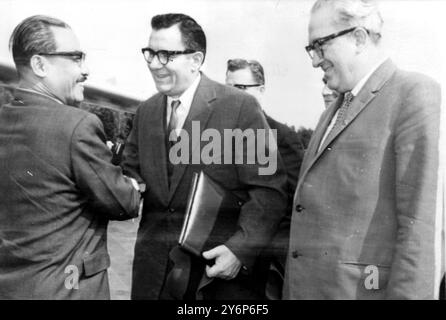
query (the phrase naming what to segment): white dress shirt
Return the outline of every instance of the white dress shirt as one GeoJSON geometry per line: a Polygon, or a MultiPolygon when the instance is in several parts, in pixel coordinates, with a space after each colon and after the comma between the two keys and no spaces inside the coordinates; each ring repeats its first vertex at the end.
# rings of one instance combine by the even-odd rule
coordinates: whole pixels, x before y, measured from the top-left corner
{"type": "Polygon", "coordinates": [[[172,101],[178,100],[181,102],[176,111],[178,121],[177,122],[176,132],[177,136],[180,136],[180,132],[189,113],[194,96],[200,82],[201,74],[200,73],[192,83],[189,88],[185,90],[179,98],[175,99],[169,96],[167,98],[167,102],[166,123],[168,124],[170,119],[171,111],[172,113],[171,106],[172,101]]]}
{"type": "MultiPolygon", "coordinates": [[[[361,79],[351,91],[353,97],[356,97],[359,92],[363,87],[367,81],[370,77],[387,58],[386,56],[386,58],[381,60],[361,79]]],[[[322,139],[321,140],[318,151],[320,151],[320,149],[334,125],[336,121],[339,112],[339,108],[332,118],[329,125],[326,130],[322,139]]]]}

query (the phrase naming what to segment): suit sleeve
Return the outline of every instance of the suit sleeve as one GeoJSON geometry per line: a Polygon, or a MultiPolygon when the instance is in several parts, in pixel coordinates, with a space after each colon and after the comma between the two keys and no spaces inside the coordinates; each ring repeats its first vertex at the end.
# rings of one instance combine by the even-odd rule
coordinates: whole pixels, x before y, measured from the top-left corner
{"type": "Polygon", "coordinates": [[[105,143],[106,140],[102,124],[96,116],[89,114],[82,119],[75,128],[72,138],[71,145],[71,155],[75,180],[77,185],[82,192],[89,197],[89,204],[113,219],[122,220],[138,216],[139,193],[132,185],[130,179],[124,176],[120,167],[111,164],[112,155],[105,143]]]}
{"type": "MultiPolygon", "coordinates": [[[[248,270],[252,267],[256,258],[260,252],[270,241],[277,228],[280,221],[284,215],[287,202],[287,197],[285,191],[287,179],[283,163],[277,151],[277,144],[275,140],[274,147],[268,146],[265,151],[272,156],[271,162],[263,165],[257,156],[254,164],[240,164],[236,166],[240,184],[249,192],[249,199],[242,207],[240,214],[238,231],[227,241],[226,245],[241,261],[248,270]],[[269,166],[271,168],[275,167],[276,170],[268,170],[263,172],[258,170],[269,166]]],[[[256,135],[258,129],[270,129],[260,108],[256,100],[249,96],[245,98],[240,109],[239,122],[239,128],[243,131],[247,129],[253,129],[254,135],[256,135]]],[[[244,155],[248,152],[247,148],[255,148],[255,146],[248,144],[244,144],[244,155]]],[[[255,136],[256,146],[256,155],[259,147],[258,142],[258,137],[255,136]]],[[[268,131],[266,131],[266,140],[268,140],[268,131]]]]}
{"type": "Polygon", "coordinates": [[[391,267],[387,293],[389,299],[432,299],[434,295],[435,255],[435,227],[437,184],[439,160],[439,149],[440,89],[438,85],[430,80],[421,81],[419,80],[405,87],[405,99],[398,119],[394,142],[396,174],[396,190],[397,238],[391,267]]]}
{"type": "Polygon", "coordinates": [[[138,143],[138,123],[141,115],[140,114],[141,107],[139,107],[133,120],[133,124],[132,129],[127,139],[123,154],[123,160],[121,164],[124,173],[129,176],[137,180],[139,184],[143,184],[144,182],[139,173],[140,169],[138,143]]]}

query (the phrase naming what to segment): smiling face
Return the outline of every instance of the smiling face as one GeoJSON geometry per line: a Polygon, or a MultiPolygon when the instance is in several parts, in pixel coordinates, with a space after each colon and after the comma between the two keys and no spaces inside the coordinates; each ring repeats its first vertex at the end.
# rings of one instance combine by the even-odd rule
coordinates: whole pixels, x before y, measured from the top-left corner
{"type": "MultiPolygon", "coordinates": [[[[162,65],[156,56],[148,66],[158,91],[166,95],[177,99],[192,83],[196,77],[199,66],[196,59],[192,59],[194,54],[181,54],[172,57],[166,65],[162,65]]],[[[163,50],[172,51],[183,51],[187,49],[182,40],[182,36],[178,24],[171,27],[152,31],[149,41],[148,47],[155,51],[163,50]]]]}
{"type": "MultiPolygon", "coordinates": [[[[356,46],[354,37],[353,38],[351,33],[330,40],[322,46],[323,54],[323,58],[315,54],[312,60],[313,67],[317,68],[320,67],[324,72],[324,77],[327,81],[327,85],[331,89],[341,93],[352,90],[357,80],[355,76],[355,70],[356,46]]],[[[315,40],[349,28],[345,27],[335,26],[332,19],[334,12],[328,7],[321,7],[311,15],[309,27],[309,43],[313,43],[315,40]]]]}
{"type": "MultiPolygon", "coordinates": [[[[84,100],[84,81],[87,79],[89,72],[84,61],[73,57],[59,56],[44,56],[48,63],[48,68],[46,76],[44,80],[46,86],[51,94],[66,104],[71,105],[76,105],[84,100]]],[[[70,28],[51,27],[56,45],[56,52],[68,52],[81,51],[79,41],[70,28]]]]}

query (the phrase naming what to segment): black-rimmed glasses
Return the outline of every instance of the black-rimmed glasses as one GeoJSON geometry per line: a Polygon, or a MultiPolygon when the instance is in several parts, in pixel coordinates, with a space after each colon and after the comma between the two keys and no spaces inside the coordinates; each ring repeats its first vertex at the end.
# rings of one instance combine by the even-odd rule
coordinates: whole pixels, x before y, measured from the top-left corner
{"type": "MultiPolygon", "coordinates": [[[[315,40],[309,45],[305,47],[305,49],[309,55],[311,59],[313,59],[316,53],[321,60],[324,56],[322,46],[331,40],[349,33],[355,30],[360,27],[353,27],[348,29],[335,33],[329,35],[315,40]]],[[[365,29],[367,33],[369,33],[368,29],[363,28],[365,29]]]]}
{"type": "Polygon", "coordinates": [[[84,52],[80,51],[63,51],[59,52],[41,53],[38,53],[38,55],[47,56],[57,56],[70,58],[76,62],[79,63],[81,63],[85,61],[86,54],[84,52]]]}
{"type": "Polygon", "coordinates": [[[152,62],[155,56],[157,56],[159,61],[162,65],[166,65],[169,61],[172,61],[172,57],[177,55],[195,53],[196,51],[197,50],[187,49],[183,51],[175,51],[163,50],[155,51],[147,47],[146,48],[142,48],[141,51],[142,52],[145,59],[148,63],[152,62]]]}
{"type": "Polygon", "coordinates": [[[242,90],[245,90],[252,87],[258,87],[263,85],[261,84],[232,84],[231,86],[235,87],[242,90]]]}

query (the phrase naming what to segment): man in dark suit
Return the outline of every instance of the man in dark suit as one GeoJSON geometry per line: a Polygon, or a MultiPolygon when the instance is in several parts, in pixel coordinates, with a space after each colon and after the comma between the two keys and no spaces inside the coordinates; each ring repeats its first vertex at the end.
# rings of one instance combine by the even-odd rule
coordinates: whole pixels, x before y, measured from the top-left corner
{"type": "Polygon", "coordinates": [[[383,21],[375,2],[366,0],[318,0],[312,8],[309,26],[309,44],[306,48],[314,67],[322,69],[329,88],[339,93],[340,97],[322,115],[312,138],[303,162],[295,195],[283,295],[287,299],[433,299],[438,293],[437,273],[439,248],[436,232],[437,215],[436,210],[439,158],[440,88],[434,80],[422,74],[402,71],[384,54],[380,44],[383,21]]]}
{"type": "MultiPolygon", "coordinates": [[[[284,163],[287,175],[287,187],[286,189],[288,197],[287,208],[287,214],[284,218],[270,246],[264,253],[265,257],[260,263],[269,263],[270,259],[267,257],[273,257],[266,285],[266,296],[270,299],[280,299],[281,295],[284,269],[289,238],[289,224],[294,193],[296,188],[298,175],[304,152],[304,143],[300,139],[296,131],[286,125],[275,120],[269,116],[264,112],[267,121],[270,127],[277,130],[277,144],[280,155],[284,163]]],[[[262,107],[263,103],[265,88],[265,75],[263,66],[257,60],[234,59],[230,59],[227,64],[226,79],[226,84],[242,90],[254,96],[262,107]]]]}
{"type": "Polygon", "coordinates": [[[140,197],[136,182],[122,175],[121,168],[110,164],[111,154],[105,143],[105,137],[102,124],[96,116],[73,106],[83,101],[83,83],[87,78],[88,72],[78,40],[69,26],[61,20],[45,16],[32,16],[21,22],[13,32],[10,43],[20,81],[12,101],[0,107],[0,299],[110,299],[107,271],[110,261],[106,245],[107,223],[109,219],[122,220],[137,216],[140,197]]]}
{"type": "MultiPolygon", "coordinates": [[[[297,183],[299,168],[299,159],[303,157],[303,148],[297,132],[285,124],[279,122],[269,116],[264,112],[268,125],[273,129],[277,129],[277,143],[279,152],[285,166],[287,174],[287,192],[289,199],[289,208],[291,208],[292,200],[297,183]]],[[[228,60],[226,76],[226,84],[242,90],[254,96],[262,107],[263,105],[263,95],[265,91],[265,76],[263,67],[257,60],[234,59],[228,60]]]]}
{"type": "MultiPolygon", "coordinates": [[[[259,174],[263,166],[257,157],[252,163],[234,163],[233,156],[230,163],[224,161],[226,150],[216,151],[213,156],[214,161],[210,163],[201,158],[204,141],[194,141],[194,127],[199,126],[198,139],[207,131],[223,137],[225,130],[237,129],[255,132],[269,128],[257,101],[251,96],[240,91],[217,83],[206,77],[200,70],[206,54],[206,39],[203,30],[191,17],[181,14],[167,14],[154,17],[148,47],[142,50],[159,92],[141,105],[136,114],[133,128],[124,151],[123,164],[124,171],[138,180],[147,182],[147,190],[144,195],[144,205],[136,243],[133,270],[132,299],[246,299],[259,298],[262,293],[257,288],[253,267],[257,255],[269,241],[278,223],[283,216],[286,203],[284,189],[286,178],[281,160],[274,151],[278,148],[275,143],[265,150],[275,155],[277,170],[266,175],[259,174]],[[221,245],[203,253],[204,258],[216,262],[211,266],[205,266],[202,259],[197,259],[177,249],[177,244],[182,224],[193,173],[202,170],[228,190],[232,191],[246,201],[241,209],[236,230],[228,231],[227,240],[221,245]],[[173,165],[169,138],[178,133],[186,133],[191,137],[192,147],[188,154],[188,160],[198,155],[199,159],[173,165]],[[213,279],[203,290],[199,290],[209,279],[213,279]],[[180,266],[178,261],[183,262],[184,266],[180,266]]],[[[247,156],[249,146],[243,143],[243,155],[247,156]]]]}

